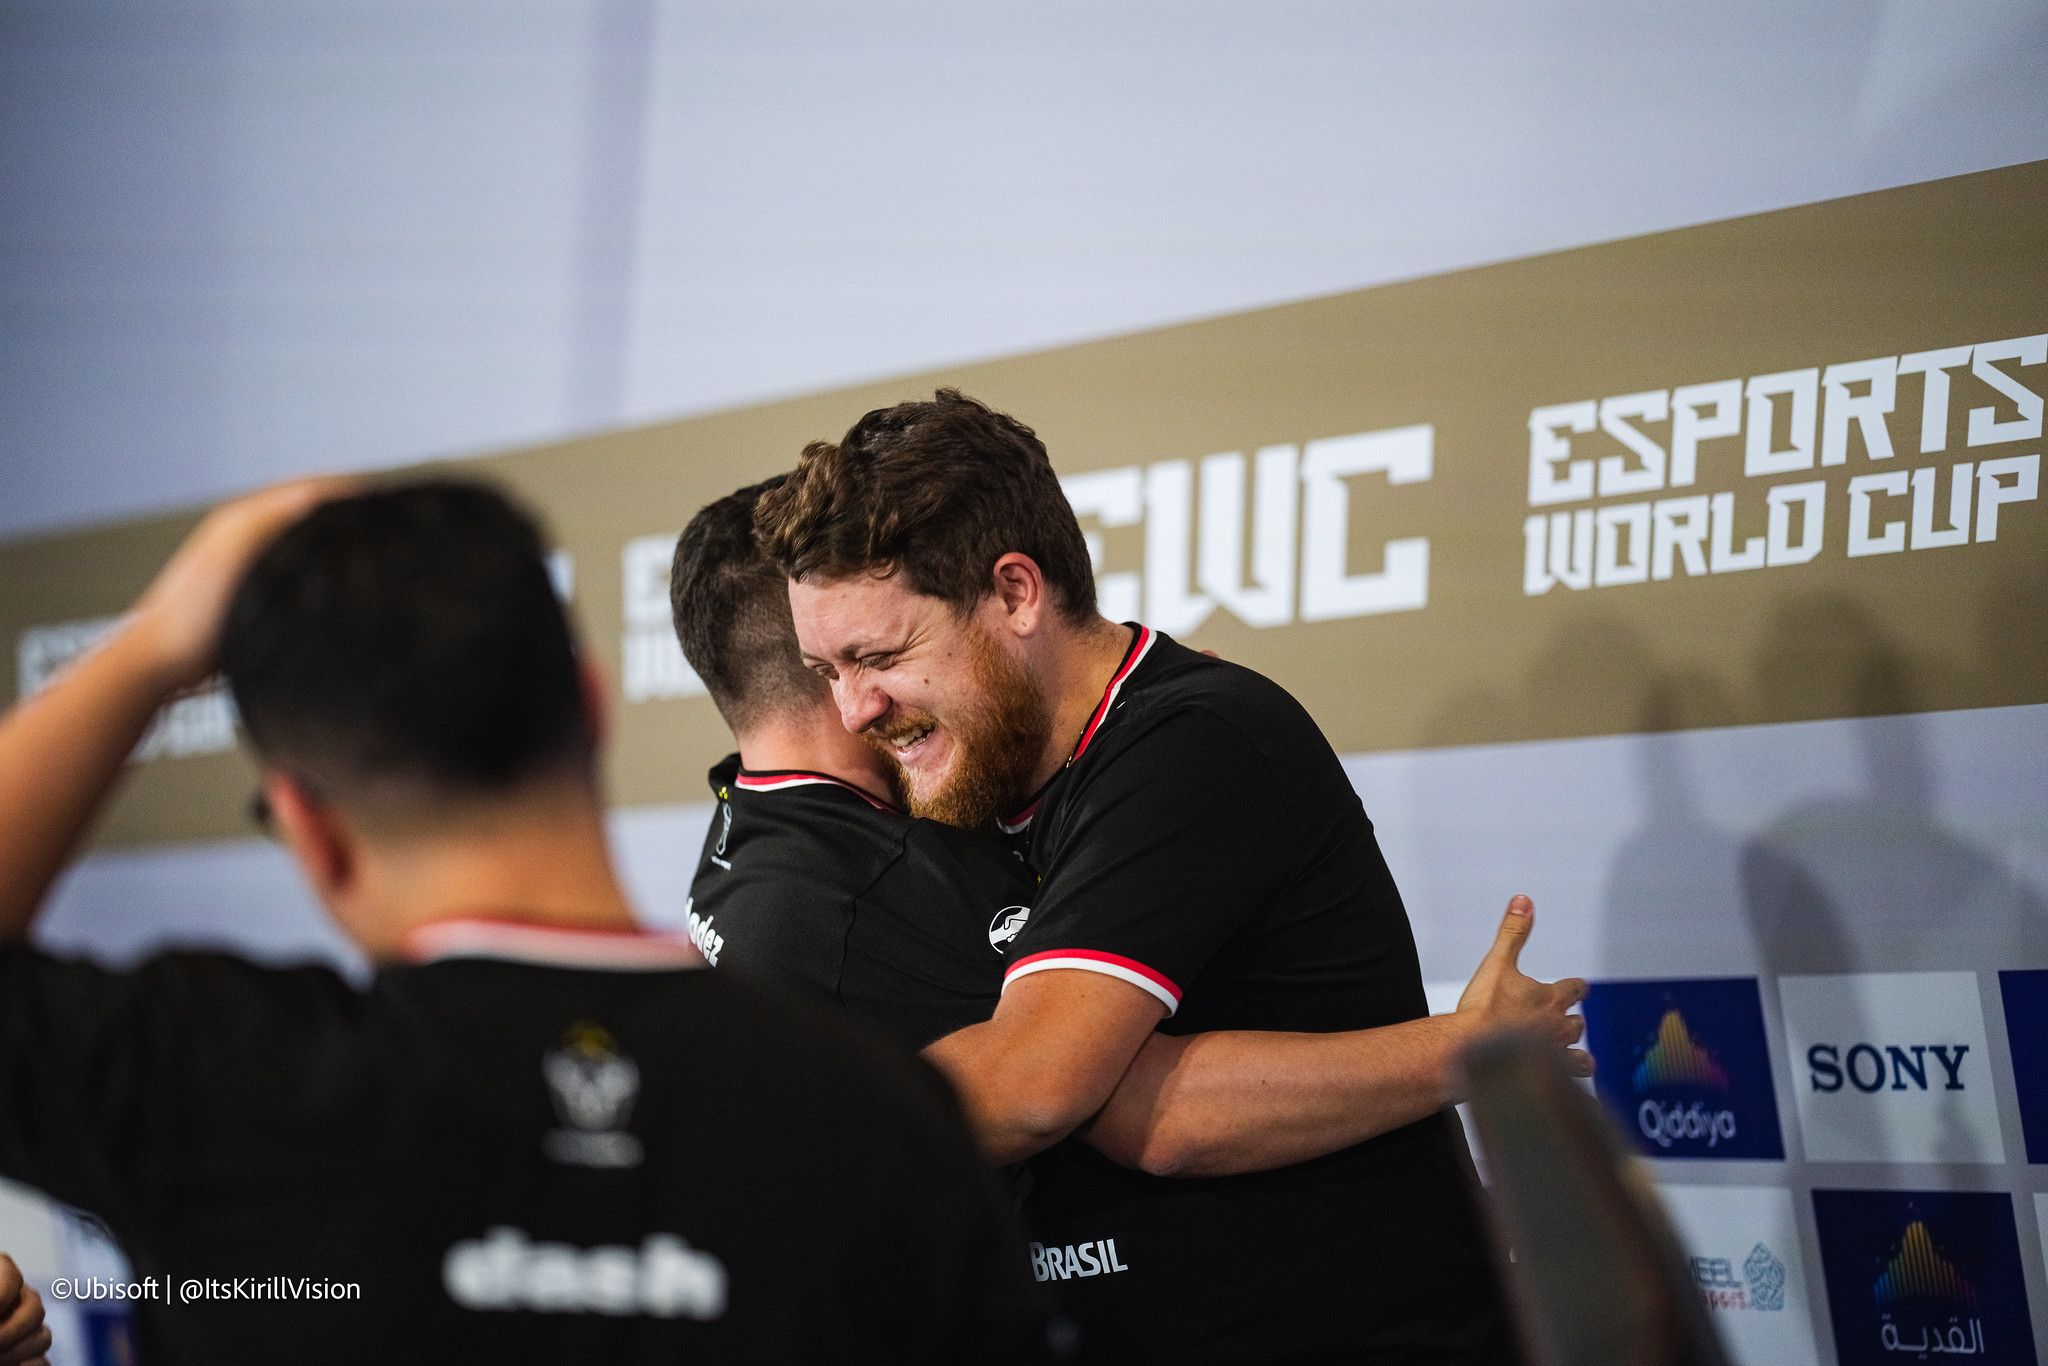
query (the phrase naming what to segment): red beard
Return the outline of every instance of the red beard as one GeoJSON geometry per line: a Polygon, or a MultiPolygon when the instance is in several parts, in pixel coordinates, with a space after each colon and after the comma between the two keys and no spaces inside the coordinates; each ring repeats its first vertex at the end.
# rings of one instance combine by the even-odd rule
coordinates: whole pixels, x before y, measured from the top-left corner
{"type": "MultiPolygon", "coordinates": [[[[962,707],[956,720],[944,726],[956,750],[950,770],[939,787],[920,795],[888,744],[871,733],[867,737],[889,759],[912,815],[963,828],[982,829],[1014,811],[1029,795],[1028,784],[1047,743],[1051,724],[1043,692],[1030,672],[979,631],[968,634],[972,676],[978,698],[962,707]]],[[[897,733],[938,722],[929,712],[909,712],[890,718],[897,733]]]]}

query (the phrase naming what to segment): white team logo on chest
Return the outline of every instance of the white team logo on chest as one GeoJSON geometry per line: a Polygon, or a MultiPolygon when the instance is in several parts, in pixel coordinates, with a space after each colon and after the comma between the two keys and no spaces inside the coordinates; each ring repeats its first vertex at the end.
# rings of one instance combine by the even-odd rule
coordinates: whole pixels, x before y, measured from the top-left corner
{"type": "Polygon", "coordinates": [[[990,923],[988,934],[991,947],[998,953],[1006,952],[1008,945],[1017,938],[1027,923],[1031,907],[1013,904],[1000,910],[990,923]]]}
{"type": "Polygon", "coordinates": [[[563,1047],[544,1054],[542,1069],[563,1126],[544,1135],[543,1148],[556,1162],[586,1167],[617,1168],[637,1166],[643,1158],[643,1146],[636,1136],[622,1131],[637,1097],[640,1075],[636,1063],[616,1051],[610,1034],[594,1024],[580,1023],[569,1029],[563,1047]]]}

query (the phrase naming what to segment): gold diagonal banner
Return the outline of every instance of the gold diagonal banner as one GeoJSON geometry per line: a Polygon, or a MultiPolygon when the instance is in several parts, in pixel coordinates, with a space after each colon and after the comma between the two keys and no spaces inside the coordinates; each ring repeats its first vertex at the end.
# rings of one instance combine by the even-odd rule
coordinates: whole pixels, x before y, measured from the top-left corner
{"type": "MultiPolygon", "coordinates": [[[[864,410],[951,384],[1021,416],[1044,436],[1097,551],[1104,604],[1275,676],[1307,704],[1341,752],[1357,752],[2030,703],[2048,700],[2048,526],[2039,489],[2048,338],[2047,161],[466,462],[460,468],[505,479],[542,508],[559,540],[558,575],[617,694],[609,783],[618,804],[695,800],[726,736],[668,634],[665,571],[676,531],[703,502],[791,464],[805,441],[838,435],[864,410]]],[[[0,546],[0,638],[14,644],[13,689],[38,686],[130,601],[193,519],[181,515],[0,546]]],[[[116,846],[240,835],[251,778],[221,698],[201,695],[175,706],[146,743],[99,836],[116,846]]]]}

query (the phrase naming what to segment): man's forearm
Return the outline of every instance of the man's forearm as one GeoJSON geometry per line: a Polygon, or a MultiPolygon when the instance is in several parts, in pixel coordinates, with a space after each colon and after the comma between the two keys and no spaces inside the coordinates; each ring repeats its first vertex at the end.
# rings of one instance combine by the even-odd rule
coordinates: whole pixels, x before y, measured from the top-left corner
{"type": "Polygon", "coordinates": [[[986,1023],[957,1031],[926,1047],[923,1054],[951,1083],[978,1143],[988,1160],[999,1165],[1019,1161],[1054,1143],[1079,1121],[1058,1113],[1045,1088],[1018,1072],[1015,1062],[1024,1061],[1000,1047],[993,1024],[986,1023]]]}
{"type": "Polygon", "coordinates": [[[0,943],[24,937],[39,905],[169,691],[139,632],[124,626],[44,690],[15,706],[0,723],[0,943]]]}
{"type": "Polygon", "coordinates": [[[1032,975],[1005,992],[991,1020],[958,1031],[925,1047],[924,1054],[952,1083],[986,1156],[997,1165],[1019,1161],[1064,1138],[1100,1110],[1164,1013],[1153,997],[1115,978],[1090,972],[1065,970],[1032,975]]]}
{"type": "Polygon", "coordinates": [[[1101,1111],[1081,1131],[1081,1137],[1116,1162],[1160,1175],[1215,1176],[1271,1169],[1319,1157],[1421,1119],[1452,1102],[1450,1079],[1456,1055],[1474,1031],[1470,1020],[1449,1014],[1369,1030],[1325,1034],[1225,1031],[1178,1037],[1155,1035],[1140,1052],[1101,1111]]]}

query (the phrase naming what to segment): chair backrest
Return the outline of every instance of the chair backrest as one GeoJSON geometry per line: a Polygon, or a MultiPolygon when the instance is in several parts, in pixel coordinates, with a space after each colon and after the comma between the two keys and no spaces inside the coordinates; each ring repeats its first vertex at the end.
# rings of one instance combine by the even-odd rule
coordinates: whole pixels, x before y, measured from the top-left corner
{"type": "Polygon", "coordinates": [[[1553,1043],[1509,1033],[1482,1041],[1468,1051],[1465,1062],[1472,1116],[1491,1182],[1487,1203],[1501,1259],[1514,1293],[1524,1343],[1540,1366],[1731,1366],[1696,1288],[1683,1246],[1651,1185],[1594,1098],[1569,1076],[1553,1043]]]}

